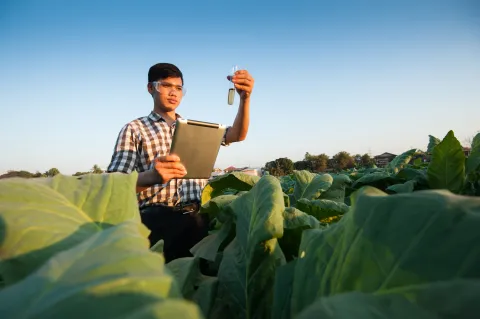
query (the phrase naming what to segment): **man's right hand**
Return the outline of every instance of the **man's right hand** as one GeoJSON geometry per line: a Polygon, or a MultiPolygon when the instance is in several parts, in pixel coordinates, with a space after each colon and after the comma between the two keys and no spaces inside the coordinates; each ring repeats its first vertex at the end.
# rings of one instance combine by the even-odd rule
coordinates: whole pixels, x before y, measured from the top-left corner
{"type": "Polygon", "coordinates": [[[156,171],[160,176],[162,180],[162,184],[166,184],[172,179],[181,178],[187,174],[185,167],[180,163],[180,158],[175,155],[165,155],[167,156],[162,156],[154,160],[154,167],[156,171]]]}

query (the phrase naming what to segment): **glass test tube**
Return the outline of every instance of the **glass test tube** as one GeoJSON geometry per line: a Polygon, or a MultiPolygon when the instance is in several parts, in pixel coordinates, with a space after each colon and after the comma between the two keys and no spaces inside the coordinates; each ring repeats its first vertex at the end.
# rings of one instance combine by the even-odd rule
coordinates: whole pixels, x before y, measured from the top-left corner
{"type": "MultiPolygon", "coordinates": [[[[228,103],[229,105],[233,105],[235,93],[235,89],[234,84],[231,79],[230,82],[230,87],[228,93],[228,103]]],[[[236,71],[238,70],[238,66],[234,66],[232,69],[231,76],[233,77],[236,71]]]]}

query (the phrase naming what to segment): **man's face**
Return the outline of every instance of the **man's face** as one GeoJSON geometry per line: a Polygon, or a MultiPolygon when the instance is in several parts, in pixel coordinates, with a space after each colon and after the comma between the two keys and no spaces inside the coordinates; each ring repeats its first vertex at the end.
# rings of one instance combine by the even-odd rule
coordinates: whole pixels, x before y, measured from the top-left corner
{"type": "Polygon", "coordinates": [[[176,109],[180,103],[183,97],[184,93],[184,89],[182,86],[182,82],[181,78],[177,77],[171,77],[164,79],[160,79],[148,86],[148,90],[152,95],[156,105],[160,107],[163,111],[172,111],[176,109]]]}

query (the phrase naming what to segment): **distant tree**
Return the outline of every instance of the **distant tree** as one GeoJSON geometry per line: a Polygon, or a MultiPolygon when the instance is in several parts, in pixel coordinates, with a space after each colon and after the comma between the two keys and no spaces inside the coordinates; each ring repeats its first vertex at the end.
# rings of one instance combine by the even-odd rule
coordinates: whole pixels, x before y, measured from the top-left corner
{"type": "Polygon", "coordinates": [[[59,170],[56,168],[51,168],[51,169],[45,172],[46,177],[52,177],[57,175],[60,174],[59,170]]]}
{"type": "Polygon", "coordinates": [[[102,174],[104,171],[96,164],[92,167],[91,172],[94,174],[102,174]]]}
{"type": "Polygon", "coordinates": [[[321,154],[316,156],[314,160],[314,172],[322,172],[326,170],[328,166],[329,156],[323,153],[321,154]]]}
{"type": "Polygon", "coordinates": [[[287,175],[293,173],[294,165],[292,161],[290,159],[286,158],[279,158],[274,161],[267,162],[265,166],[265,170],[269,172],[270,175],[278,176],[282,176],[287,175]]]}
{"type": "Polygon", "coordinates": [[[0,179],[9,178],[33,178],[34,175],[30,172],[24,170],[18,171],[12,170],[8,170],[7,173],[0,176],[0,179]]]}
{"type": "Polygon", "coordinates": [[[313,162],[308,160],[304,160],[300,161],[294,162],[294,169],[297,170],[305,170],[312,171],[313,169],[313,162]]]}
{"type": "Polygon", "coordinates": [[[335,170],[336,168],[336,163],[334,158],[330,158],[327,163],[327,169],[331,170],[335,170]]]}
{"type": "Polygon", "coordinates": [[[355,167],[354,160],[354,159],[349,153],[345,151],[341,151],[333,156],[334,163],[335,167],[334,168],[339,171],[342,170],[355,167]]]}
{"type": "Polygon", "coordinates": [[[315,156],[313,155],[308,152],[306,152],[304,158],[305,161],[310,161],[314,160],[315,156]]]}
{"type": "Polygon", "coordinates": [[[323,153],[319,155],[313,155],[307,152],[306,153],[304,159],[305,162],[310,162],[311,164],[311,171],[316,172],[321,172],[325,171],[328,165],[328,161],[329,159],[328,155],[327,155],[323,153]]]}
{"type": "Polygon", "coordinates": [[[370,157],[371,156],[367,153],[366,153],[361,156],[361,160],[360,160],[362,168],[363,167],[372,167],[375,163],[374,159],[370,157]]]}
{"type": "Polygon", "coordinates": [[[357,154],[353,156],[355,164],[355,166],[360,167],[362,166],[362,155],[358,154],[357,154]]]}
{"type": "Polygon", "coordinates": [[[31,172],[23,170],[16,172],[18,177],[25,178],[33,178],[34,174],[31,173],[31,172]]]}
{"type": "Polygon", "coordinates": [[[34,179],[35,178],[47,177],[46,176],[46,174],[42,174],[42,173],[38,171],[37,170],[35,174],[33,174],[34,179]]]}

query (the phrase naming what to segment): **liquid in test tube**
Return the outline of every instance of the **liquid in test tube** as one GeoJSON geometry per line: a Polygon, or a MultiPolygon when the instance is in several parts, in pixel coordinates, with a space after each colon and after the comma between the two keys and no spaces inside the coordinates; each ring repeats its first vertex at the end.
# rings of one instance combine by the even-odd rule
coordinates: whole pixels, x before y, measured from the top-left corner
{"type": "MultiPolygon", "coordinates": [[[[233,105],[235,94],[235,89],[234,84],[230,79],[231,84],[228,93],[228,103],[229,105],[233,105]]],[[[238,66],[234,66],[232,69],[231,75],[233,78],[233,76],[238,69],[238,66]]]]}

